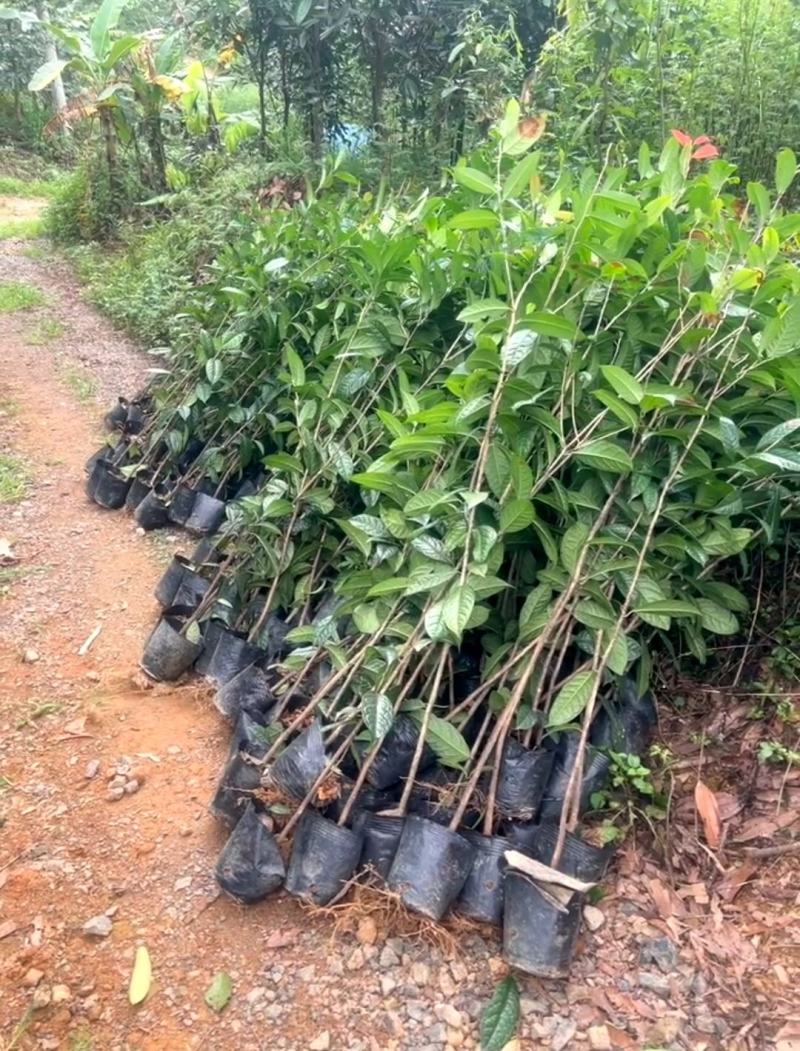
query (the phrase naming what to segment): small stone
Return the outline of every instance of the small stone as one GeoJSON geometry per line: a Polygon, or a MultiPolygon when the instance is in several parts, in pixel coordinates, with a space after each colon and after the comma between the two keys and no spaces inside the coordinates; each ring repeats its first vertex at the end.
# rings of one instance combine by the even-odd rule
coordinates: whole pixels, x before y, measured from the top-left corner
{"type": "Polygon", "coordinates": [[[384,998],[389,996],[397,987],[397,982],[391,977],[385,975],[380,978],[381,993],[384,998]]]}
{"type": "Polygon", "coordinates": [[[681,1027],[681,1023],[679,1018],[668,1015],[658,1020],[652,1028],[647,1032],[647,1044],[657,1047],[672,1045],[677,1040],[681,1027]]]}
{"type": "Polygon", "coordinates": [[[121,800],[125,793],[125,789],[123,785],[117,785],[108,789],[106,795],[106,800],[110,802],[121,800]]]}
{"type": "Polygon", "coordinates": [[[425,1037],[431,1044],[438,1045],[446,1044],[447,1038],[447,1030],[444,1024],[437,1023],[426,1030],[425,1037]]]}
{"type": "Polygon", "coordinates": [[[465,1037],[462,1031],[458,1029],[448,1029],[447,1034],[447,1046],[451,1048],[459,1048],[465,1045],[465,1037]]]}
{"type": "Polygon", "coordinates": [[[180,836],[186,838],[190,837],[193,833],[192,827],[187,826],[183,826],[179,832],[180,836]]]}
{"type": "Polygon", "coordinates": [[[590,1047],[595,1051],[612,1051],[612,1046],[608,1029],[604,1024],[599,1026],[593,1026],[588,1029],[588,1036],[590,1047]]]}
{"type": "Polygon", "coordinates": [[[567,1019],[560,1019],[551,1037],[551,1047],[552,1051],[564,1051],[569,1045],[577,1029],[577,1025],[574,1021],[567,1019]]]}
{"type": "Polygon", "coordinates": [[[186,876],[180,878],[175,881],[174,886],[174,891],[181,891],[189,889],[192,883],[192,876],[186,876]]]}
{"type": "Polygon", "coordinates": [[[365,960],[364,954],[361,947],[357,947],[346,961],[346,966],[348,970],[353,971],[359,970],[364,966],[365,960]]]}
{"type": "Polygon", "coordinates": [[[671,989],[669,981],[661,975],[649,972],[639,972],[637,980],[640,987],[651,991],[664,998],[669,998],[671,994],[671,989]]]}
{"type": "Polygon", "coordinates": [[[468,972],[466,966],[459,960],[450,961],[450,971],[454,980],[458,983],[463,982],[468,978],[468,972]]]}
{"type": "Polygon", "coordinates": [[[704,1012],[700,1012],[695,1017],[694,1025],[698,1031],[705,1034],[714,1035],[717,1028],[715,1019],[710,1013],[704,1012]]]}
{"type": "Polygon", "coordinates": [[[97,671],[91,670],[87,673],[86,678],[90,681],[96,683],[100,682],[100,675],[97,671]]]}
{"type": "Polygon", "coordinates": [[[52,1004],[67,1003],[72,999],[72,995],[68,986],[64,984],[55,984],[52,989],[52,1004]]]}
{"type": "Polygon", "coordinates": [[[85,998],[91,996],[95,989],[95,982],[89,979],[80,986],[77,992],[78,997],[85,998]]]}
{"type": "Polygon", "coordinates": [[[23,663],[30,664],[38,662],[40,659],[40,653],[34,648],[26,648],[23,654],[23,663]]]}
{"type": "Polygon", "coordinates": [[[310,1051],[329,1051],[330,1047],[330,1033],[325,1031],[309,1044],[310,1051]]]}
{"type": "Polygon", "coordinates": [[[35,988],[44,976],[43,972],[34,968],[30,968],[23,977],[22,982],[22,986],[30,988],[35,988]]]}
{"type": "Polygon", "coordinates": [[[451,1028],[456,1029],[461,1029],[463,1025],[463,1020],[460,1011],[451,1004],[447,1003],[436,1004],[434,1010],[437,1017],[451,1028]]]}
{"type": "Polygon", "coordinates": [[[252,1005],[258,1002],[266,997],[267,991],[266,987],[255,987],[247,993],[245,998],[248,1003],[252,1005]]]}
{"type": "Polygon", "coordinates": [[[125,784],[124,789],[125,794],[131,795],[138,791],[140,786],[140,782],[136,779],[131,779],[125,784]]]}
{"type": "Polygon", "coordinates": [[[182,750],[180,746],[176,745],[169,745],[166,750],[168,754],[175,755],[180,754],[182,750]]]}
{"type": "Polygon", "coordinates": [[[100,768],[100,761],[97,759],[93,759],[88,762],[85,768],[85,778],[88,780],[95,778],[99,772],[100,768]]]}
{"type": "Polygon", "coordinates": [[[426,964],[418,962],[412,965],[410,975],[412,981],[419,986],[426,986],[430,980],[430,968],[426,964]]]}
{"type": "Polygon", "coordinates": [[[400,958],[391,945],[387,943],[381,951],[378,961],[379,966],[384,969],[398,966],[401,962],[400,958]]]}
{"type": "Polygon", "coordinates": [[[377,926],[373,918],[369,916],[365,916],[359,922],[356,934],[359,944],[373,946],[377,940],[378,934],[377,926]]]}
{"type": "Polygon", "coordinates": [[[51,991],[49,987],[45,986],[40,986],[35,989],[32,999],[31,1005],[34,1010],[38,1010],[48,1007],[51,1001],[51,991]]]}
{"type": "Polygon", "coordinates": [[[110,935],[113,927],[112,921],[108,916],[100,914],[94,917],[85,922],[82,929],[85,936],[104,938],[110,935]]]}
{"type": "Polygon", "coordinates": [[[664,937],[643,940],[640,947],[640,962],[645,965],[653,963],[664,973],[669,973],[677,967],[678,961],[678,950],[669,938],[664,937]]]}
{"type": "Polygon", "coordinates": [[[605,914],[598,908],[591,905],[584,906],[583,916],[587,926],[592,932],[596,931],[602,927],[605,922],[605,914]]]}

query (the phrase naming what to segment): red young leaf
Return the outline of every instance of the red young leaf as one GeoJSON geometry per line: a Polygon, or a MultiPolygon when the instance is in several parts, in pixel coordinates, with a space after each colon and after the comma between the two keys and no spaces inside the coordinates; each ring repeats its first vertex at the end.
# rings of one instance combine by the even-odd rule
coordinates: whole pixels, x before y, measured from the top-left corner
{"type": "Polygon", "coordinates": [[[671,134],[678,142],[682,146],[692,145],[693,140],[689,135],[682,131],[677,129],[672,129],[671,134]]]}
{"type": "Polygon", "coordinates": [[[692,157],[693,160],[703,160],[717,158],[720,154],[718,148],[710,143],[701,146],[693,152],[692,157]]]}
{"type": "Polygon", "coordinates": [[[707,143],[710,143],[711,141],[710,137],[706,135],[701,135],[693,140],[693,144],[696,146],[700,146],[707,143]]]}

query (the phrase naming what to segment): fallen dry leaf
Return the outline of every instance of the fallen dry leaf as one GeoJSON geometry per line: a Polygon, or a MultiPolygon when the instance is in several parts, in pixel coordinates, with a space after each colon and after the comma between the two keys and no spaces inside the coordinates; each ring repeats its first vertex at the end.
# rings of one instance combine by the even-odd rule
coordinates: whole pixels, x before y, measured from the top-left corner
{"type": "Polygon", "coordinates": [[[717,888],[720,897],[727,903],[732,903],[740,889],[747,883],[758,868],[756,862],[748,861],[729,871],[717,888]]]}
{"type": "Polygon", "coordinates": [[[698,780],[695,789],[695,804],[703,824],[706,841],[712,849],[716,849],[720,846],[721,834],[721,825],[719,809],[715,795],[703,782],[698,780]]]}
{"type": "Polygon", "coordinates": [[[774,834],[778,826],[774,820],[764,817],[755,817],[743,823],[733,842],[742,843],[761,838],[767,838],[774,834]]]}
{"type": "Polygon", "coordinates": [[[15,932],[18,928],[16,921],[8,920],[0,923],[0,940],[1,940],[15,932]]]}

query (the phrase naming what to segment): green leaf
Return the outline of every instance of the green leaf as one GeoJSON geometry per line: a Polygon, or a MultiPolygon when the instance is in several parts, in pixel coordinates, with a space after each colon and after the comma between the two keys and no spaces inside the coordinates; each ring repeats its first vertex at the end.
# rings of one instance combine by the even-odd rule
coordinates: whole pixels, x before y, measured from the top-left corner
{"type": "Polygon", "coordinates": [[[585,670],[576,674],[566,682],[553,702],[548,717],[548,726],[561,726],[573,722],[581,715],[593,694],[597,680],[597,672],[590,670],[585,670]]]}
{"type": "Polygon", "coordinates": [[[499,527],[501,533],[514,533],[523,530],[534,521],[535,513],[531,500],[516,498],[504,505],[500,512],[499,527]]]}
{"type": "Polygon", "coordinates": [[[468,189],[485,195],[494,194],[496,190],[494,180],[487,174],[477,169],[464,165],[459,164],[453,168],[453,176],[456,182],[468,189]]]}
{"type": "Polygon", "coordinates": [[[109,47],[110,31],[116,27],[122,10],[126,5],[127,0],[104,0],[96,14],[89,31],[90,40],[95,57],[101,62],[106,58],[109,47]]]}
{"type": "Polygon", "coordinates": [[[778,194],[783,195],[790,187],[795,177],[797,170],[797,159],[793,150],[789,148],[784,148],[779,151],[776,158],[775,183],[778,194]]]}
{"type": "Polygon", "coordinates": [[[443,766],[459,769],[469,760],[470,752],[469,746],[460,732],[453,724],[433,713],[429,718],[425,741],[436,755],[443,766]]]}
{"type": "Polygon", "coordinates": [[[469,584],[456,584],[449,590],[442,603],[442,610],[445,623],[455,636],[460,638],[472,613],[476,599],[475,592],[469,584]]]}
{"type": "MultiPolygon", "coordinates": [[[[625,635],[618,632],[608,653],[607,664],[610,670],[618,675],[622,675],[626,672],[630,658],[629,654],[628,641],[625,635]]],[[[601,636],[601,642],[599,648],[601,653],[605,652],[608,645],[608,640],[604,632],[601,636]]]]}
{"type": "Polygon", "coordinates": [[[205,364],[205,371],[208,381],[213,385],[220,381],[223,375],[224,369],[222,361],[217,358],[209,358],[205,364]]]}
{"type": "Polygon", "coordinates": [[[213,1010],[218,1013],[222,1012],[230,1000],[233,989],[231,978],[226,972],[221,971],[216,974],[206,992],[204,998],[206,1004],[213,1010]]]}
{"type": "Polygon", "coordinates": [[[575,569],[579,556],[585,545],[590,533],[589,527],[581,522],[577,522],[568,528],[561,541],[560,554],[561,561],[564,568],[571,572],[575,569]]]}
{"type": "Polygon", "coordinates": [[[442,540],[431,536],[421,536],[411,540],[411,547],[418,552],[426,557],[438,562],[451,563],[451,559],[450,554],[442,540]]]}
{"type": "Polygon", "coordinates": [[[629,454],[623,447],[607,439],[601,439],[588,443],[582,447],[575,453],[576,459],[597,469],[620,474],[629,473],[633,468],[633,463],[629,454]]]}
{"type": "Polygon", "coordinates": [[[783,314],[772,319],[765,328],[762,334],[760,348],[763,355],[767,357],[776,357],[795,352],[800,342],[800,297],[797,297],[783,314]]]}
{"type": "Polygon", "coordinates": [[[140,944],[137,948],[129,986],[128,1000],[132,1005],[136,1005],[144,1001],[148,994],[151,986],[152,971],[150,957],[146,946],[140,944]]]}
{"type": "Polygon", "coordinates": [[[366,603],[362,603],[355,607],[352,615],[355,626],[360,633],[369,635],[378,630],[381,620],[375,605],[366,603]]]}
{"type": "Polygon", "coordinates": [[[438,601],[431,606],[427,611],[425,615],[424,622],[426,632],[433,641],[450,641],[450,635],[444,615],[444,605],[443,601],[438,601]]]}
{"type": "Polygon", "coordinates": [[[497,227],[500,221],[499,213],[486,209],[474,209],[461,212],[451,218],[446,225],[453,229],[468,230],[487,229],[497,227]]]}
{"type": "Polygon", "coordinates": [[[619,397],[630,404],[638,405],[644,396],[644,389],[638,381],[623,368],[613,365],[603,365],[600,370],[607,381],[619,397]]]}
{"type": "Polygon", "coordinates": [[[481,1051],[502,1051],[516,1035],[520,1016],[520,995],[518,986],[513,976],[509,975],[498,984],[481,1017],[480,1030],[480,1043],[481,1051]]]}
{"type": "Polygon", "coordinates": [[[536,332],[544,336],[548,336],[573,342],[581,336],[581,330],[572,322],[562,316],[548,312],[536,312],[525,317],[525,322],[536,332]]]}
{"type": "Polygon", "coordinates": [[[294,21],[297,26],[300,26],[306,19],[313,5],[314,0],[297,0],[293,14],[294,21]]]}
{"type": "Polygon", "coordinates": [[[50,85],[62,72],[68,64],[68,60],[55,59],[45,63],[38,68],[32,76],[28,84],[28,90],[35,92],[39,91],[50,85]]]}
{"type": "Polygon", "coordinates": [[[783,422],[771,428],[764,433],[756,445],[757,450],[763,450],[769,447],[779,444],[783,439],[796,431],[800,426],[800,419],[794,418],[783,422]]]}
{"type": "Polygon", "coordinates": [[[762,221],[766,220],[769,215],[771,206],[768,192],[762,184],[755,182],[748,182],[746,190],[748,199],[754,206],[759,216],[762,221]]]}
{"type": "Polygon", "coordinates": [[[507,199],[515,196],[521,191],[528,187],[531,179],[538,169],[539,159],[539,153],[531,153],[524,157],[514,166],[506,177],[503,187],[503,197],[507,199]]]}
{"type": "Polygon", "coordinates": [[[732,635],[738,633],[739,627],[737,619],[731,612],[710,599],[703,598],[697,600],[697,605],[700,612],[702,626],[708,631],[720,635],[732,635]]]}
{"type": "Polygon", "coordinates": [[[361,713],[365,724],[371,735],[373,742],[380,740],[387,734],[392,727],[394,720],[394,711],[390,700],[383,693],[369,692],[364,695],[361,704],[361,713]]]}
{"type": "Polygon", "coordinates": [[[495,298],[487,298],[474,302],[463,308],[457,316],[457,320],[467,323],[506,316],[509,310],[509,304],[495,298]]]}
{"type": "Polygon", "coordinates": [[[286,352],[287,362],[290,372],[293,387],[301,387],[305,382],[305,368],[302,360],[299,354],[292,348],[287,345],[286,352]]]}
{"type": "Polygon", "coordinates": [[[487,456],[485,471],[487,481],[492,492],[498,499],[502,498],[511,480],[511,464],[510,455],[499,443],[492,443],[487,456]]]}
{"type": "Polygon", "coordinates": [[[639,418],[635,410],[612,393],[604,389],[599,389],[592,392],[597,399],[604,405],[626,426],[632,428],[636,428],[639,422],[639,418]]]}
{"type": "Polygon", "coordinates": [[[503,345],[501,354],[502,360],[507,369],[513,368],[525,360],[533,350],[540,337],[538,333],[530,329],[518,329],[510,335],[503,345]]]}
{"type": "Polygon", "coordinates": [[[367,597],[371,598],[403,591],[406,589],[409,583],[409,577],[403,576],[401,577],[391,577],[378,582],[371,587],[367,593],[367,597]]]}

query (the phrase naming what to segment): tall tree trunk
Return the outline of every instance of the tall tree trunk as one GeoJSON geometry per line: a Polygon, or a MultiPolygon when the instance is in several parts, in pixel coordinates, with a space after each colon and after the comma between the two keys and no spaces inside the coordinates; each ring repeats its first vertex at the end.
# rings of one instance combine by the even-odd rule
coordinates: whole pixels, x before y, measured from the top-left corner
{"type": "Polygon", "coordinates": [[[281,89],[283,104],[283,126],[284,132],[288,130],[290,116],[291,98],[289,82],[289,60],[286,51],[282,49],[280,52],[280,69],[281,89]]]}
{"type": "Polygon", "coordinates": [[[265,49],[262,42],[259,48],[258,79],[259,111],[259,141],[261,156],[266,158],[267,152],[267,121],[266,98],[266,68],[267,64],[266,59],[265,49]]]}
{"type": "Polygon", "coordinates": [[[165,193],[168,189],[166,170],[166,154],[160,113],[156,111],[147,116],[144,123],[145,133],[153,166],[152,181],[154,188],[160,193],[165,193]]]}
{"type": "MultiPolygon", "coordinates": [[[[55,111],[59,112],[66,107],[66,97],[62,78],[60,74],[51,82],[51,92],[55,111]]],[[[58,60],[58,55],[54,40],[49,33],[45,31],[45,61],[49,63],[58,60]]],[[[37,3],[36,8],[38,16],[41,21],[48,21],[48,15],[45,3],[37,3]]]]}
{"type": "Polygon", "coordinates": [[[310,82],[308,86],[309,102],[309,129],[313,152],[315,157],[320,157],[322,150],[323,135],[322,88],[322,72],[320,27],[315,24],[310,31],[310,82]]]}
{"type": "Polygon", "coordinates": [[[113,120],[110,110],[106,107],[98,107],[103,131],[105,152],[109,183],[109,187],[112,197],[121,197],[121,190],[117,159],[117,143],[113,120]]]}

